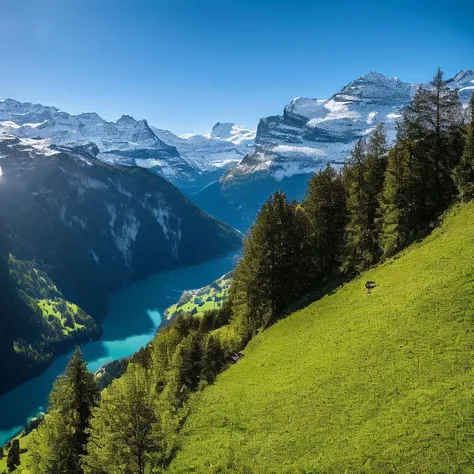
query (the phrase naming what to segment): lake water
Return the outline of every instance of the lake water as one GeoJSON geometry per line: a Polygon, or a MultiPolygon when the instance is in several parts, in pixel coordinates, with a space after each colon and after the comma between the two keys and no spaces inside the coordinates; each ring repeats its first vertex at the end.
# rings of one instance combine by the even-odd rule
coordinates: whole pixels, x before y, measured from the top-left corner
{"type": "MultiPolygon", "coordinates": [[[[200,288],[210,283],[233,268],[237,253],[234,252],[224,257],[196,265],[160,273],[138,282],[112,295],[109,299],[109,311],[103,325],[103,335],[101,340],[83,345],[81,347],[90,370],[95,372],[101,365],[130,355],[137,351],[151,340],[162,321],[161,317],[165,309],[177,301],[184,290],[200,288]]],[[[71,353],[57,358],[43,374],[24,383],[15,389],[0,397],[0,446],[17,433],[30,418],[45,410],[48,396],[54,381],[64,370],[71,353]]]]}

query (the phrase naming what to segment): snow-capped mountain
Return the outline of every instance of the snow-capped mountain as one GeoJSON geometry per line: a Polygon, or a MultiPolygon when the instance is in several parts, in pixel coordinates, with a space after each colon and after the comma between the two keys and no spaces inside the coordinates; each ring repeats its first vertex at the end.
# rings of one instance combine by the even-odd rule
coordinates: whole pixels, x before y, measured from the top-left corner
{"type": "MultiPolygon", "coordinates": [[[[408,104],[419,86],[372,71],[348,84],[330,98],[323,100],[305,97],[297,97],[284,107],[283,115],[267,117],[260,120],[255,141],[255,150],[247,155],[240,163],[229,170],[218,182],[195,197],[195,201],[206,211],[224,220],[237,213],[242,219],[230,222],[242,230],[252,222],[258,209],[268,196],[279,188],[285,190],[290,198],[299,199],[303,197],[309,175],[325,166],[327,162],[341,165],[359,138],[369,135],[379,122],[384,123],[389,140],[395,139],[397,121],[401,115],[402,108],[408,104]]],[[[462,104],[466,107],[474,90],[474,70],[464,70],[448,81],[449,86],[458,91],[462,104]]]]}
{"type": "Polygon", "coordinates": [[[448,81],[448,85],[453,89],[457,89],[460,99],[464,106],[467,106],[474,91],[474,69],[465,69],[456,74],[453,78],[448,81]]]}
{"type": "Polygon", "coordinates": [[[214,136],[214,130],[206,136],[198,135],[179,137],[168,131],[149,126],[147,120],[135,120],[132,116],[124,115],[115,122],[108,122],[95,113],[85,113],[77,115],[71,115],[56,108],[39,104],[25,103],[10,99],[0,101],[0,130],[20,138],[34,140],[49,140],[50,145],[61,146],[70,146],[97,147],[97,158],[108,163],[129,166],[135,165],[149,169],[166,178],[182,189],[198,189],[219,178],[227,169],[240,161],[251,148],[256,132],[231,124],[223,124],[228,126],[228,137],[214,136]]]}
{"type": "Polygon", "coordinates": [[[210,133],[204,135],[196,134],[189,134],[178,136],[167,130],[163,130],[155,127],[151,127],[155,134],[159,138],[164,142],[175,147],[183,158],[199,172],[216,172],[221,175],[223,170],[227,169],[239,163],[246,154],[252,151],[255,141],[256,131],[231,123],[217,123],[210,133]]]}
{"type": "MultiPolygon", "coordinates": [[[[383,122],[390,140],[395,138],[397,120],[403,107],[408,104],[419,86],[404,82],[397,78],[387,77],[380,73],[372,71],[351,82],[340,91],[327,100],[321,100],[304,97],[296,97],[284,108],[283,115],[269,117],[261,119],[257,131],[255,151],[247,155],[242,162],[227,173],[223,180],[238,179],[247,175],[257,173],[269,175],[278,181],[297,174],[306,174],[318,170],[328,162],[343,163],[356,141],[360,138],[369,134],[379,122],[383,122]]],[[[467,105],[474,88],[474,70],[463,70],[448,82],[451,88],[458,90],[463,105],[467,105]]]]}

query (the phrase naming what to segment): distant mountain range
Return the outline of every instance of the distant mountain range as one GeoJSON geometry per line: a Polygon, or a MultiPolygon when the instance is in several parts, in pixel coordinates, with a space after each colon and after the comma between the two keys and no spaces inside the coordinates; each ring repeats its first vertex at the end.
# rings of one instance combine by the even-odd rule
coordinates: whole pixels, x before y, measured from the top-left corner
{"type": "MultiPolygon", "coordinates": [[[[231,123],[217,123],[209,134],[201,135],[177,135],[126,115],[114,122],[107,122],[95,113],[72,115],[52,107],[6,99],[0,102],[0,132],[29,140],[32,147],[37,139],[48,140],[48,144],[59,146],[81,146],[103,162],[147,168],[165,178],[182,190],[207,212],[242,230],[248,228],[260,206],[271,193],[278,189],[286,190],[290,198],[302,199],[309,175],[331,162],[337,166],[342,164],[359,138],[369,135],[379,122],[383,122],[390,140],[395,138],[397,121],[403,107],[409,103],[419,85],[410,83],[372,71],[351,82],[328,99],[297,97],[284,107],[282,115],[266,117],[260,120],[256,134],[253,130],[231,123]]],[[[474,89],[474,70],[467,69],[461,71],[448,81],[449,86],[458,91],[462,102],[466,107],[474,89]]]]}
{"type": "MultiPolygon", "coordinates": [[[[253,220],[257,211],[269,194],[279,189],[285,190],[291,198],[302,199],[309,175],[325,166],[328,161],[341,166],[358,139],[369,135],[379,122],[384,122],[389,140],[395,139],[397,121],[403,108],[410,102],[419,85],[404,82],[397,78],[387,77],[377,72],[371,72],[351,82],[328,99],[322,100],[305,97],[297,97],[284,107],[282,115],[266,117],[260,120],[255,141],[255,150],[247,154],[241,162],[229,170],[216,182],[193,198],[203,209],[220,218],[230,222],[241,229],[247,228],[253,220]]],[[[461,71],[448,81],[450,87],[457,90],[463,105],[467,106],[474,89],[474,69],[461,71]]]]}
{"type": "Polygon", "coordinates": [[[20,102],[10,99],[0,100],[0,133],[28,139],[48,139],[50,144],[64,146],[81,146],[95,151],[97,158],[104,162],[129,166],[135,165],[152,170],[187,192],[195,192],[221,176],[223,172],[240,161],[254,147],[255,131],[231,123],[217,123],[208,135],[189,135],[180,137],[169,131],[150,126],[146,120],[137,120],[125,114],[115,122],[108,122],[95,113],[87,113],[72,115],[50,106],[20,102]]]}

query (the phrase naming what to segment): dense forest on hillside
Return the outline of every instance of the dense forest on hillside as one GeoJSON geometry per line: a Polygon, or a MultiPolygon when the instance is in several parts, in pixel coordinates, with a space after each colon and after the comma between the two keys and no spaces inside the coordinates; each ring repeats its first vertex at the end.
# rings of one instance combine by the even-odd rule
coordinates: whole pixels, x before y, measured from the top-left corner
{"type": "Polygon", "coordinates": [[[456,92],[448,89],[439,70],[429,88],[420,88],[403,114],[395,144],[388,148],[383,125],[378,125],[368,137],[359,141],[340,173],[329,167],[312,176],[304,202],[289,202],[283,192],[276,192],[263,206],[245,241],[243,257],[234,272],[227,301],[220,309],[193,316],[180,316],[160,331],[152,342],[133,359],[124,375],[100,393],[77,351],[64,374],[55,384],[44,420],[32,436],[28,451],[21,459],[16,453],[20,448],[13,442],[5,454],[11,472],[19,465],[32,473],[75,473],[79,474],[146,473],[165,471],[180,448],[179,433],[189,413],[189,398],[192,393],[206,388],[255,336],[288,315],[291,307],[309,294],[321,294],[402,250],[410,244],[428,235],[437,224],[440,217],[457,200],[468,201],[474,197],[474,97],[466,111],[462,107],[456,92]]]}

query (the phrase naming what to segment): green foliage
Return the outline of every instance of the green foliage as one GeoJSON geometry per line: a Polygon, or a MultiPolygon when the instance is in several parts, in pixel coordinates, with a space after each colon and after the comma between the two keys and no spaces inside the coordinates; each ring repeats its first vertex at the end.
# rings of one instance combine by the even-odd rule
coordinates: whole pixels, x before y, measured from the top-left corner
{"type": "Polygon", "coordinates": [[[44,270],[38,268],[35,262],[17,260],[11,253],[8,260],[9,276],[19,289],[19,294],[21,298],[31,311],[37,335],[34,341],[26,341],[19,339],[14,340],[14,352],[33,362],[38,362],[47,357],[52,345],[62,342],[67,339],[94,334],[97,330],[97,325],[91,317],[77,305],[64,299],[63,295],[57,288],[44,270]]]}
{"type": "Polygon", "coordinates": [[[244,358],[220,375],[214,384],[190,399],[191,412],[182,429],[180,439],[182,447],[168,469],[171,473],[237,472],[248,465],[252,473],[342,473],[473,472],[472,423],[473,418],[472,389],[474,385],[474,365],[472,354],[474,343],[474,202],[452,212],[443,226],[420,244],[415,244],[403,254],[366,273],[327,296],[276,324],[252,340],[246,349],[244,358]],[[368,297],[364,287],[365,280],[375,280],[379,285],[368,297]],[[226,471],[227,459],[233,468],[226,471]]]}
{"type": "Polygon", "coordinates": [[[396,144],[389,153],[388,166],[381,203],[381,226],[380,245],[385,257],[392,255],[416,239],[426,234],[438,216],[447,209],[455,194],[455,188],[453,180],[453,169],[455,178],[460,180],[461,172],[459,163],[463,147],[462,132],[462,107],[456,92],[448,88],[443,78],[443,74],[439,69],[429,88],[420,87],[409,106],[405,109],[396,144]]]}
{"type": "Polygon", "coordinates": [[[14,439],[8,452],[7,461],[7,465],[8,469],[10,472],[14,471],[16,467],[20,465],[20,444],[18,439],[14,439]]]}
{"type": "Polygon", "coordinates": [[[84,455],[88,438],[88,431],[92,408],[97,404],[98,390],[93,374],[88,371],[80,349],[76,349],[66,368],[64,375],[57,379],[50,395],[48,410],[43,421],[38,429],[34,434],[30,450],[31,462],[29,468],[33,474],[48,474],[52,472],[59,474],[79,474],[83,472],[81,468],[80,459],[84,455]]]}
{"type": "Polygon", "coordinates": [[[134,473],[143,474],[151,472],[153,468],[160,467],[163,463],[163,435],[156,407],[156,385],[150,381],[149,373],[141,366],[134,364],[130,364],[126,372],[121,378],[116,380],[103,392],[101,404],[94,409],[90,431],[91,435],[88,447],[88,452],[83,461],[85,473],[113,474],[118,473],[134,473]]]}
{"type": "Polygon", "coordinates": [[[470,103],[471,120],[467,127],[463,154],[459,163],[455,168],[453,177],[462,201],[466,202],[474,198],[474,95],[473,93],[470,103]]]}
{"type": "Polygon", "coordinates": [[[347,221],[345,195],[345,189],[341,178],[332,167],[328,165],[325,170],[315,174],[309,182],[306,198],[302,204],[305,216],[308,220],[308,234],[304,241],[309,247],[306,261],[308,265],[306,272],[310,279],[312,288],[319,287],[336,277],[342,264],[342,257],[344,245],[344,234],[347,221]]]}
{"type": "Polygon", "coordinates": [[[388,165],[381,203],[381,224],[380,245],[384,257],[388,257],[403,249],[417,237],[422,231],[424,224],[420,214],[422,207],[419,201],[419,192],[421,188],[420,176],[417,172],[417,163],[414,158],[411,143],[406,140],[399,139],[396,144],[390,151],[388,157],[388,165]]]}
{"type": "Polygon", "coordinates": [[[298,291],[305,282],[305,276],[301,274],[299,266],[303,241],[304,231],[299,224],[303,222],[298,217],[296,204],[287,202],[286,196],[281,192],[277,192],[264,204],[245,241],[243,256],[236,269],[229,293],[233,314],[233,323],[237,327],[243,341],[247,341],[253,334],[267,326],[283,315],[289,303],[298,295],[298,291]]]}
{"type": "Polygon", "coordinates": [[[380,123],[370,137],[368,143],[362,140],[358,142],[351,156],[347,161],[343,170],[343,179],[347,195],[347,204],[348,221],[346,229],[346,249],[343,267],[346,272],[358,272],[377,262],[380,257],[379,240],[379,227],[377,219],[379,215],[379,204],[382,192],[387,164],[387,149],[385,133],[382,125],[380,123]]]}
{"type": "Polygon", "coordinates": [[[212,283],[212,284],[197,290],[191,290],[184,292],[177,303],[168,308],[165,312],[165,316],[169,321],[179,313],[190,314],[201,316],[209,311],[220,309],[227,298],[232,277],[232,273],[227,273],[212,283]]]}
{"type": "Polygon", "coordinates": [[[449,88],[443,78],[443,73],[439,69],[428,88],[420,87],[409,105],[404,112],[399,137],[409,141],[411,145],[413,158],[415,162],[416,178],[419,183],[418,204],[421,223],[429,224],[443,212],[452,201],[455,192],[455,188],[452,178],[452,173],[462,153],[463,144],[462,135],[463,115],[462,108],[457,92],[449,88]]]}

